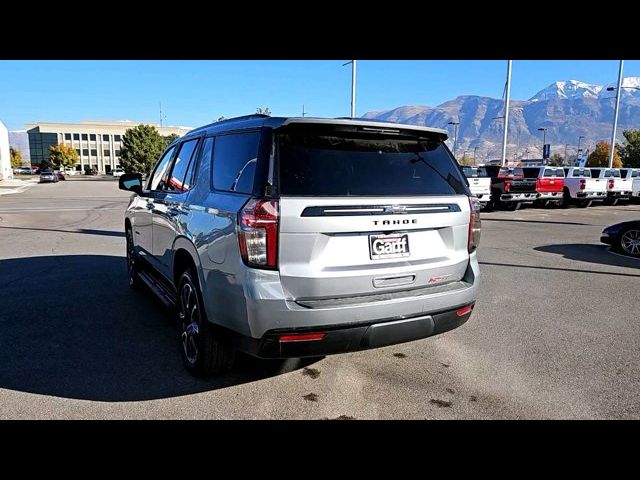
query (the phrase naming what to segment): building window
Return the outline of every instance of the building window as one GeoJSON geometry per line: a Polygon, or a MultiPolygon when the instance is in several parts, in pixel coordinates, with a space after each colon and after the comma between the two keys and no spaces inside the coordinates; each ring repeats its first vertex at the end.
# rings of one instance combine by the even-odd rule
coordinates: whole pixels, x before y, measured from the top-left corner
{"type": "Polygon", "coordinates": [[[96,135],[94,134],[90,134],[89,137],[90,141],[96,141],[96,135]]]}
{"type": "Polygon", "coordinates": [[[109,155],[110,157],[110,150],[106,150],[106,148],[103,152],[104,156],[108,157],[109,155]]]}
{"type": "Polygon", "coordinates": [[[115,150],[115,156],[119,157],[120,156],[120,152],[122,151],[119,150],[115,150]]]}
{"type": "Polygon", "coordinates": [[[91,156],[95,156],[93,157],[97,156],[97,149],[91,149],[91,156]]]}
{"type": "Polygon", "coordinates": [[[103,141],[107,141],[108,143],[109,139],[109,135],[105,134],[103,134],[102,137],[103,137],[103,141]]]}
{"type": "Polygon", "coordinates": [[[119,135],[114,135],[114,141],[118,141],[117,142],[121,141],[121,136],[119,135]]]}
{"type": "Polygon", "coordinates": [[[65,140],[71,140],[72,138],[70,133],[65,133],[64,136],[65,140]]]}
{"type": "Polygon", "coordinates": [[[81,136],[82,140],[87,141],[88,139],[88,135],[86,134],[82,134],[81,136]]]}
{"type": "Polygon", "coordinates": [[[80,154],[80,150],[79,149],[75,149],[75,151],[76,151],[79,156],[80,154]]]}
{"type": "Polygon", "coordinates": [[[73,134],[73,140],[79,140],[80,138],[79,134],[73,134]]]}
{"type": "Polygon", "coordinates": [[[89,150],[87,149],[83,149],[82,152],[83,156],[88,156],[89,154],[89,150]]]}

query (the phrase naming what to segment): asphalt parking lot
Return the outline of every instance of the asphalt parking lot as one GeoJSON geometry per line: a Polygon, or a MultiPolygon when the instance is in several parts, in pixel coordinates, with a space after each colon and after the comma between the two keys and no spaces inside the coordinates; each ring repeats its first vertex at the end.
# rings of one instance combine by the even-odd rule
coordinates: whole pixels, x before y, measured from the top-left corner
{"type": "Polygon", "coordinates": [[[116,182],[83,180],[31,186],[22,193],[0,196],[0,281],[3,303],[0,313],[0,419],[33,418],[102,418],[385,419],[483,419],[640,418],[640,357],[637,294],[640,283],[640,260],[614,255],[598,242],[603,226],[640,217],[640,205],[545,210],[528,208],[515,212],[483,213],[482,239],[479,254],[482,272],[481,294],[471,320],[461,328],[438,337],[390,347],[308,361],[266,362],[244,359],[230,374],[211,380],[193,379],[183,368],[171,319],[150,294],[132,292],[127,286],[124,253],[123,213],[129,194],[117,190],[116,182]]]}

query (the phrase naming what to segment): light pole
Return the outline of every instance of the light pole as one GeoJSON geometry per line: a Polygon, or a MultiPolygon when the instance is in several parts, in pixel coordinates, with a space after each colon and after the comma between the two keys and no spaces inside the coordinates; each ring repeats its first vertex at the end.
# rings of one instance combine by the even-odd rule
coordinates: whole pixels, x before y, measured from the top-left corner
{"type": "Polygon", "coordinates": [[[621,85],[622,87],[624,60],[620,60],[619,67],[618,80],[618,84],[616,92],[615,109],[614,118],[610,148],[609,157],[609,168],[612,168],[615,148],[615,141],[617,125],[621,85]]]}
{"type": "Polygon", "coordinates": [[[474,162],[474,166],[476,163],[476,155],[478,147],[477,145],[476,148],[475,146],[473,150],[474,152],[474,156],[473,158],[474,162]]]}
{"type": "Polygon", "coordinates": [[[512,61],[508,60],[507,76],[505,93],[506,93],[505,103],[504,122],[503,136],[502,153],[502,157],[501,164],[504,166],[506,163],[507,143],[508,133],[509,109],[510,97],[511,75],[512,67],[512,61]]]}
{"type": "Polygon", "coordinates": [[[584,136],[579,136],[578,143],[578,148],[576,156],[576,161],[578,161],[580,156],[581,149],[580,148],[581,140],[585,138],[584,136]]]}
{"type": "Polygon", "coordinates": [[[356,106],[355,107],[356,97],[356,60],[351,60],[351,61],[344,63],[343,66],[350,64],[352,65],[352,72],[351,93],[351,118],[355,118],[356,106]]]}
{"type": "Polygon", "coordinates": [[[448,125],[453,125],[454,127],[454,140],[453,153],[455,159],[456,157],[456,150],[457,142],[458,130],[459,122],[448,122],[448,125]]]}
{"type": "Polygon", "coordinates": [[[539,129],[538,127],[538,131],[542,131],[543,133],[543,164],[544,162],[544,147],[546,144],[546,132],[548,128],[544,127],[540,127],[539,129]]]}
{"type": "Polygon", "coordinates": [[[563,163],[568,164],[567,156],[567,152],[568,144],[565,144],[565,153],[563,163]]]}

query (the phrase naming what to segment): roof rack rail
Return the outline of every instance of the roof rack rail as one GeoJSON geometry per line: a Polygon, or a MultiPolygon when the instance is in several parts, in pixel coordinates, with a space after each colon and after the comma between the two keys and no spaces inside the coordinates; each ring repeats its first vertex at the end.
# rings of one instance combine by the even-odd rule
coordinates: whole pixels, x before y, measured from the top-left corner
{"type": "Polygon", "coordinates": [[[265,118],[269,118],[269,115],[261,114],[252,114],[241,116],[223,119],[197,128],[191,131],[192,132],[198,131],[212,126],[230,122],[234,121],[254,119],[265,118]]]}

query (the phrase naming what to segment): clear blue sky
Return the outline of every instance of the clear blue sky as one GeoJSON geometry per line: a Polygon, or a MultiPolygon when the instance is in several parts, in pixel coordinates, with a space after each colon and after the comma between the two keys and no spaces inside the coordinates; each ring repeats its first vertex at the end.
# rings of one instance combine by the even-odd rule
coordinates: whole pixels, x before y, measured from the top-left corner
{"type": "MultiPolygon", "coordinates": [[[[197,126],[208,123],[222,115],[228,117],[256,112],[256,107],[269,107],[274,115],[299,115],[304,102],[306,111],[315,116],[349,116],[350,88],[350,66],[341,67],[346,60],[324,61],[263,61],[0,61],[0,119],[11,129],[23,129],[25,123],[40,121],[125,120],[158,122],[159,118],[158,101],[162,101],[168,125],[197,126]]],[[[465,60],[447,61],[363,61],[358,62],[357,114],[361,115],[370,110],[382,110],[404,105],[436,105],[460,95],[470,94],[501,97],[506,73],[506,61],[465,60]]],[[[512,99],[527,99],[554,81],[573,79],[602,84],[616,81],[618,61],[517,61],[513,62],[512,99]]],[[[640,61],[626,61],[625,76],[640,76],[640,61]]]]}

